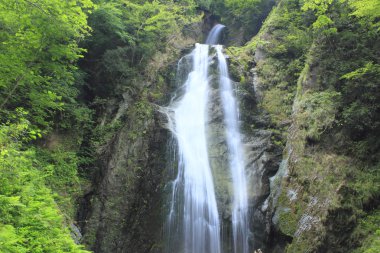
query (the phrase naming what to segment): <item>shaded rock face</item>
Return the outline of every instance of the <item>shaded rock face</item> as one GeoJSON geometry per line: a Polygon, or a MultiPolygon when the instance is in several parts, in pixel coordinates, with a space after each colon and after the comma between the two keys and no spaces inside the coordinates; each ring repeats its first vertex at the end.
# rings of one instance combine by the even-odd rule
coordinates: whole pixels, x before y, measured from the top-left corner
{"type": "Polygon", "coordinates": [[[262,129],[260,130],[256,130],[253,135],[249,137],[247,141],[249,149],[248,164],[250,182],[251,190],[250,188],[251,198],[251,218],[254,247],[256,249],[264,249],[270,230],[270,225],[267,220],[268,212],[268,197],[270,193],[270,177],[277,171],[281,156],[281,152],[273,148],[273,144],[271,142],[271,132],[267,130],[262,129]]]}
{"type": "Polygon", "coordinates": [[[96,179],[95,188],[90,196],[85,197],[90,207],[87,214],[80,216],[83,229],[85,244],[92,245],[91,249],[97,252],[153,252],[162,246],[158,244],[162,225],[162,180],[164,173],[166,144],[168,133],[159,123],[160,115],[156,112],[153,118],[145,120],[140,124],[133,120],[123,127],[103,151],[100,160],[100,173],[96,179]],[[131,133],[135,131],[143,134],[136,137],[131,133]]]}
{"type": "Polygon", "coordinates": [[[261,110],[258,106],[258,102],[262,99],[260,91],[257,88],[257,80],[254,69],[252,70],[248,81],[246,84],[238,86],[238,92],[240,100],[241,115],[242,125],[244,137],[243,141],[245,145],[246,153],[246,170],[248,174],[249,190],[250,216],[250,220],[252,236],[252,249],[261,249],[266,252],[271,230],[271,212],[269,202],[270,190],[270,178],[278,171],[282,156],[282,148],[273,143],[272,138],[274,134],[270,128],[270,121],[268,116],[265,111],[261,110]]]}

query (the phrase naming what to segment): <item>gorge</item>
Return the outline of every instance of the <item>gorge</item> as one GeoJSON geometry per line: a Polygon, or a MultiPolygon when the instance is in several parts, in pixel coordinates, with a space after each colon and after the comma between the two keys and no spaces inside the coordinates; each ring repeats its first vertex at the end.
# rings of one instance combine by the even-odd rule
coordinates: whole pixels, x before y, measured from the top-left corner
{"type": "Polygon", "coordinates": [[[0,0],[0,252],[51,253],[60,252],[131,253],[320,253],[374,253],[380,251],[380,160],[380,85],[379,0],[156,0],[152,1],[130,0],[0,0]]]}

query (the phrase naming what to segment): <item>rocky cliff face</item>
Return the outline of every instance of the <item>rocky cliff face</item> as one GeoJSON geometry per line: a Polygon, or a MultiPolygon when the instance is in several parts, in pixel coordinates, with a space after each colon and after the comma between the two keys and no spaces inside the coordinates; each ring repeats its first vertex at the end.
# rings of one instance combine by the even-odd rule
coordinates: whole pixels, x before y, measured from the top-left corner
{"type": "Polygon", "coordinates": [[[251,217],[250,221],[252,236],[252,249],[266,249],[266,245],[269,239],[270,229],[270,224],[267,220],[269,209],[268,199],[271,192],[270,183],[270,178],[278,171],[282,156],[282,147],[275,143],[276,134],[271,128],[271,124],[269,116],[267,112],[259,107],[259,103],[263,98],[258,88],[258,81],[254,67],[248,74],[247,78],[242,82],[237,85],[238,92],[240,99],[241,119],[247,163],[246,168],[249,183],[250,207],[251,217]]]}
{"type": "Polygon", "coordinates": [[[158,114],[151,112],[150,116],[143,119],[135,113],[136,108],[131,108],[128,115],[130,120],[128,124],[123,127],[106,146],[101,154],[100,165],[102,169],[96,179],[97,183],[90,201],[91,211],[87,215],[84,227],[85,241],[90,244],[95,252],[147,252],[161,245],[156,244],[160,235],[162,216],[161,218],[163,178],[165,166],[165,150],[168,133],[158,124],[158,114]]]}
{"type": "MultiPolygon", "coordinates": [[[[283,156],[282,166],[271,182],[270,207],[272,228],[275,234],[280,234],[289,239],[285,252],[349,252],[360,245],[357,232],[361,217],[360,213],[366,210],[362,204],[354,204],[358,189],[355,185],[362,176],[359,168],[367,166],[336,150],[341,138],[340,133],[331,129],[337,110],[335,93],[322,89],[317,77],[324,74],[310,57],[309,61],[298,81],[298,90],[293,106],[293,112],[291,116],[292,123],[287,131],[287,141],[283,156]],[[330,129],[329,133],[324,133],[325,129],[330,129]]],[[[374,180],[369,175],[368,180],[374,180]]]]}
{"type": "Polygon", "coordinates": [[[293,16],[296,21],[297,14],[291,1],[283,1],[272,12],[258,35],[243,48],[230,48],[232,70],[235,80],[240,80],[239,88],[242,100],[242,119],[248,142],[251,165],[247,170],[253,172],[252,193],[256,198],[252,203],[252,219],[255,248],[261,247],[264,252],[363,252],[364,248],[358,248],[368,235],[375,232],[379,191],[375,182],[379,178],[374,172],[378,166],[349,152],[347,146],[350,142],[343,124],[339,125],[339,103],[342,98],[334,82],[338,82],[337,73],[333,73],[320,62],[329,60],[328,48],[305,37],[303,47],[296,49],[290,45],[280,43],[294,34],[302,38],[304,31],[296,29],[297,23],[288,23],[296,26],[290,28],[283,25],[285,15],[293,16]]]}

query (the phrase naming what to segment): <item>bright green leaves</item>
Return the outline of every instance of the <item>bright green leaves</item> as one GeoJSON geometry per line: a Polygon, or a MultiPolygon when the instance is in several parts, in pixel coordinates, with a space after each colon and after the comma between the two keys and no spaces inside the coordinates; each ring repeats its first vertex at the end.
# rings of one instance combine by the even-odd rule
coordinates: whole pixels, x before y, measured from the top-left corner
{"type": "MultiPolygon", "coordinates": [[[[375,253],[380,252],[380,231],[379,227],[380,221],[380,214],[379,210],[374,210],[367,215],[360,218],[358,226],[355,230],[356,235],[362,239],[362,244],[360,248],[354,250],[353,253],[375,253]]],[[[357,182],[355,186],[362,191],[366,192],[358,192],[362,195],[359,196],[367,196],[368,192],[377,186],[376,179],[379,180],[378,178],[374,177],[370,177],[363,173],[365,175],[361,175],[361,181],[357,182]]],[[[377,173],[375,172],[380,168],[373,168],[373,173],[377,173]]]]}
{"type": "Polygon", "coordinates": [[[371,239],[370,244],[366,250],[365,249],[364,253],[376,253],[380,251],[380,231],[378,228],[374,234],[371,239]]]}
{"type": "Polygon", "coordinates": [[[318,15],[321,15],[326,13],[330,6],[333,2],[333,0],[304,0],[304,3],[301,9],[303,11],[308,11],[310,10],[314,12],[318,15]]]}
{"type": "Polygon", "coordinates": [[[322,15],[318,16],[317,20],[312,24],[314,25],[312,25],[314,29],[320,29],[328,26],[329,25],[333,24],[333,22],[330,18],[325,15],[322,15]]]}
{"type": "Polygon", "coordinates": [[[35,140],[38,138],[41,138],[42,137],[41,130],[37,129],[35,130],[31,130],[29,131],[29,135],[30,139],[35,140]]]}
{"type": "MultiPolygon", "coordinates": [[[[56,173],[64,174],[65,180],[77,179],[75,172],[78,165],[74,162],[55,162],[64,158],[52,160],[48,162],[40,161],[41,157],[36,153],[36,149],[28,147],[25,142],[38,139],[49,130],[57,113],[75,115],[75,123],[83,116],[74,114],[81,109],[75,100],[79,90],[73,87],[76,71],[75,63],[85,51],[78,46],[78,41],[89,35],[90,29],[87,25],[87,10],[93,7],[90,0],[72,0],[68,1],[52,0],[0,0],[0,143],[0,252],[29,253],[84,252],[72,239],[68,230],[63,225],[64,221],[51,192],[45,185],[48,180],[54,181],[56,173]]],[[[60,152],[62,156],[71,158],[76,155],[60,152]]],[[[63,186],[56,184],[60,191],[63,186]]]]}
{"type": "Polygon", "coordinates": [[[312,25],[313,30],[318,32],[324,35],[329,35],[336,34],[337,32],[337,28],[333,27],[331,27],[334,23],[328,16],[324,15],[320,15],[317,19],[312,25]]]}
{"type": "Polygon", "coordinates": [[[364,67],[356,69],[356,70],[346,74],[341,77],[341,79],[353,80],[361,78],[366,75],[372,75],[370,74],[377,75],[375,74],[380,75],[380,65],[378,64],[374,64],[371,62],[367,63],[366,63],[364,67]]]}
{"type": "Polygon", "coordinates": [[[316,18],[316,19],[312,25],[312,29],[318,34],[325,35],[331,35],[336,33],[338,31],[337,30],[334,26],[333,28],[334,22],[329,16],[328,12],[332,5],[334,1],[335,0],[304,0],[304,4],[301,8],[302,11],[315,13],[314,14],[316,18]]]}
{"type": "Polygon", "coordinates": [[[349,4],[356,10],[351,14],[358,16],[359,17],[367,17],[372,21],[380,17],[380,1],[376,0],[348,0],[349,4]]]}
{"type": "Polygon", "coordinates": [[[57,0],[0,0],[0,24],[2,28],[0,32],[0,77],[0,114],[1,118],[9,117],[15,107],[22,107],[29,111],[29,120],[38,127],[47,128],[50,124],[51,117],[59,110],[63,108],[62,101],[68,99],[62,91],[66,89],[73,89],[74,75],[76,68],[73,63],[81,57],[84,50],[78,46],[78,41],[82,39],[89,34],[90,29],[87,25],[87,16],[85,12],[93,6],[90,0],[63,1],[57,0]]]}
{"type": "MultiPolygon", "coordinates": [[[[166,47],[161,43],[165,43],[168,36],[181,32],[179,29],[192,20],[183,16],[189,7],[176,4],[170,1],[164,4],[157,1],[145,2],[142,4],[137,4],[130,1],[125,1],[123,9],[123,19],[124,25],[131,37],[133,37],[137,47],[147,50],[139,57],[151,57],[156,50],[161,50],[166,47]]],[[[136,48],[135,51],[140,50],[136,48]]]]}
{"type": "MultiPolygon", "coordinates": [[[[63,218],[53,198],[53,194],[45,185],[46,179],[49,175],[48,170],[55,166],[59,167],[62,171],[67,169],[63,163],[55,164],[51,164],[39,161],[40,157],[36,153],[35,149],[20,149],[20,141],[29,134],[33,134],[38,135],[38,131],[29,130],[29,125],[26,121],[22,120],[18,123],[7,125],[0,125],[0,235],[0,252],[8,253],[29,253],[86,252],[79,246],[74,243],[67,228],[63,226],[63,218]]],[[[67,180],[73,177],[64,174],[67,180]]]]}
{"type": "Polygon", "coordinates": [[[11,225],[6,225],[0,224],[0,251],[6,253],[23,253],[27,251],[21,246],[20,247],[21,239],[16,233],[16,229],[11,225]]]}
{"type": "Polygon", "coordinates": [[[364,18],[367,22],[371,23],[375,22],[374,25],[379,28],[380,24],[379,20],[376,23],[376,19],[380,17],[380,1],[376,0],[342,0],[338,1],[330,0],[304,0],[304,3],[301,9],[303,11],[311,11],[316,14],[317,19],[313,25],[313,29],[321,31],[327,34],[333,34],[338,31],[334,28],[330,28],[334,23],[332,19],[328,16],[329,10],[333,5],[340,5],[342,6],[337,8],[345,8],[347,3],[353,10],[351,14],[360,18],[364,18]]]}
{"type": "Polygon", "coordinates": [[[319,76],[322,85],[329,87],[333,87],[338,92],[342,94],[340,103],[338,105],[340,113],[337,116],[338,126],[348,139],[346,149],[353,153],[349,155],[370,161],[376,160],[378,156],[376,152],[380,146],[378,139],[378,135],[380,127],[380,116],[379,112],[380,108],[380,87],[378,81],[380,77],[379,59],[378,55],[379,49],[379,44],[377,43],[379,36],[379,31],[365,19],[359,18],[351,14],[352,10],[346,2],[335,2],[336,6],[334,6],[325,14],[333,20],[337,33],[331,34],[321,33],[317,34],[318,50],[313,57],[317,58],[318,66],[324,74],[319,76]]]}

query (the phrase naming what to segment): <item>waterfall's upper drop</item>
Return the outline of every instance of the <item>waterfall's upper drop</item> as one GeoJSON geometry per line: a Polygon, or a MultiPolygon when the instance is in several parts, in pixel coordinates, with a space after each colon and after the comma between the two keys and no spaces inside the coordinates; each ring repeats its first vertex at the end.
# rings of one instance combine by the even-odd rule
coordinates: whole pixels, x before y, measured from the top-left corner
{"type": "Polygon", "coordinates": [[[211,30],[206,40],[205,44],[211,45],[215,45],[220,43],[220,42],[222,31],[225,27],[224,25],[220,24],[216,24],[211,30]]]}

